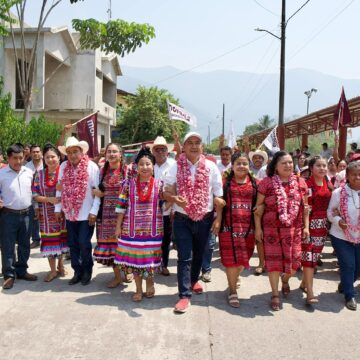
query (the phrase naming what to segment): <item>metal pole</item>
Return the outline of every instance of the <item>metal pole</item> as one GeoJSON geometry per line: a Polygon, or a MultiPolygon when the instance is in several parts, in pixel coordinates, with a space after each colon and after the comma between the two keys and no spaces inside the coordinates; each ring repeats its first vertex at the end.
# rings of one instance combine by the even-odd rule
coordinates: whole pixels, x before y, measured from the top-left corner
{"type": "Polygon", "coordinates": [[[309,104],[310,96],[307,96],[307,115],[309,112],[309,104]]]}
{"type": "Polygon", "coordinates": [[[280,149],[284,149],[285,144],[284,123],[284,108],[285,86],[285,51],[286,29],[286,1],[282,0],[282,4],[281,27],[281,45],[280,68],[280,77],[279,100],[279,108],[278,131],[278,137],[280,149]]]}
{"type": "Polygon", "coordinates": [[[210,124],[208,124],[208,147],[210,144],[210,124]]]}
{"type": "Polygon", "coordinates": [[[225,125],[225,104],[223,104],[223,108],[222,123],[222,132],[223,136],[225,133],[225,129],[224,131],[225,125]]]}

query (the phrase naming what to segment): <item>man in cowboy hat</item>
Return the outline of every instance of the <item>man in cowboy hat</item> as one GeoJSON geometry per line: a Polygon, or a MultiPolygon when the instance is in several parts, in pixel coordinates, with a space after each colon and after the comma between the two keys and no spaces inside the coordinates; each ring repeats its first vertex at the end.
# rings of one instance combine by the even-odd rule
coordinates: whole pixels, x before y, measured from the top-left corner
{"type": "Polygon", "coordinates": [[[249,154],[249,158],[251,162],[250,169],[255,177],[258,179],[262,179],[267,176],[266,175],[266,168],[268,161],[268,156],[266,152],[258,149],[255,151],[250,151],[249,154]]]}
{"type": "Polygon", "coordinates": [[[58,178],[60,185],[56,195],[61,198],[61,202],[55,205],[55,213],[56,217],[60,222],[62,210],[65,216],[68,235],[68,242],[70,249],[71,265],[74,271],[74,275],[68,284],[73,285],[81,281],[82,285],[87,285],[91,280],[93,264],[91,240],[94,231],[94,227],[100,203],[100,198],[92,196],[92,190],[98,187],[99,181],[99,171],[98,167],[94,162],[90,161],[86,154],[89,148],[87,141],[80,141],[74,137],[69,137],[66,142],[65,146],[58,146],[59,150],[62,154],[67,155],[68,160],[61,164],[58,178]]]}
{"type": "Polygon", "coordinates": [[[189,306],[192,293],[200,294],[204,291],[198,280],[201,268],[204,250],[211,230],[217,235],[220,225],[219,218],[214,223],[214,204],[224,206],[224,201],[219,198],[223,195],[221,174],[215,163],[206,159],[202,152],[202,136],[195,132],[190,132],[184,136],[183,151],[176,163],[170,168],[165,180],[164,199],[174,204],[175,213],[173,227],[175,237],[177,241],[178,261],[177,271],[179,295],[180,298],[175,307],[174,311],[180,313],[186,312],[189,306]]]}
{"type": "MultiPolygon", "coordinates": [[[[167,156],[172,149],[163,136],[158,136],[151,145],[151,149],[153,154],[155,158],[154,175],[155,179],[164,180],[167,173],[169,169],[176,161],[167,156]]],[[[163,214],[164,234],[162,244],[162,274],[166,276],[170,275],[168,268],[169,255],[172,231],[170,216],[172,208],[164,204],[163,207],[163,214]]]]}

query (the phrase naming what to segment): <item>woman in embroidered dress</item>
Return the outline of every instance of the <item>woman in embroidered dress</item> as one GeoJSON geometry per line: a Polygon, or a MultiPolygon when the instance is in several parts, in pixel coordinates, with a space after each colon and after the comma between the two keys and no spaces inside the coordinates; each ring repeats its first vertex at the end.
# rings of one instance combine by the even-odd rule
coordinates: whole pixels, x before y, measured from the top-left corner
{"type": "Polygon", "coordinates": [[[153,169],[155,160],[148,147],[140,150],[135,160],[138,175],[134,178],[125,180],[122,185],[122,190],[116,208],[118,215],[116,226],[116,235],[118,239],[118,245],[116,250],[115,261],[125,273],[133,273],[136,285],[136,291],[132,298],[135,301],[141,301],[143,296],[142,283],[143,277],[146,281],[146,291],[144,297],[151,298],[155,295],[154,278],[154,274],[160,271],[161,261],[161,247],[163,235],[163,221],[160,203],[160,184],[153,176],[153,169]]]}
{"type": "Polygon", "coordinates": [[[60,201],[56,196],[56,186],[58,179],[60,159],[60,153],[53,145],[49,144],[43,148],[43,155],[45,163],[44,169],[36,173],[34,178],[32,190],[34,199],[38,204],[38,208],[37,213],[39,220],[41,236],[41,245],[40,250],[42,255],[48,258],[50,267],[50,271],[43,281],[50,282],[58,276],[65,276],[66,273],[64,268],[62,254],[70,252],[67,243],[67,237],[64,219],[60,222],[56,221],[55,216],[55,209],[54,205],[60,201]],[[56,259],[58,259],[58,265],[56,269],[56,259]]]}
{"type": "Polygon", "coordinates": [[[354,283],[360,275],[360,159],[349,163],[346,170],[346,174],[347,184],[333,191],[327,213],[328,218],[331,223],[330,233],[332,244],[336,252],[340,269],[340,275],[341,281],[339,285],[339,291],[344,293],[345,299],[345,306],[351,310],[357,310],[357,305],[355,295],[354,283]]]}
{"type": "Polygon", "coordinates": [[[310,237],[302,238],[302,256],[303,276],[300,289],[307,293],[306,303],[309,305],[318,303],[318,299],[314,296],[313,289],[313,284],[314,270],[320,257],[322,251],[328,234],[327,223],[327,209],[330,201],[332,186],[326,177],[327,173],[327,163],[326,159],[316,156],[309,161],[309,168],[312,174],[306,182],[308,187],[308,199],[310,211],[309,224],[310,237]]]}
{"type": "Polygon", "coordinates": [[[289,280],[301,266],[301,237],[309,237],[308,213],[307,196],[307,187],[304,179],[296,177],[293,173],[293,161],[291,156],[285,151],[279,151],[274,156],[267,169],[267,177],[261,181],[258,187],[257,203],[256,207],[265,204],[265,209],[263,214],[255,210],[255,240],[264,242],[265,262],[272,291],[271,304],[271,308],[275,311],[280,310],[280,301],[278,287],[280,277],[280,273],[285,273],[282,277],[282,292],[285,297],[290,293],[289,280]]]}
{"type": "Polygon", "coordinates": [[[236,308],[240,305],[237,293],[237,284],[239,275],[244,269],[249,267],[249,260],[253,254],[255,245],[254,230],[254,224],[252,218],[252,209],[255,205],[257,192],[256,180],[249,174],[249,157],[245,154],[237,153],[232,156],[231,161],[232,168],[229,174],[224,178],[224,197],[226,205],[222,212],[223,221],[221,229],[219,233],[219,240],[221,261],[226,270],[226,274],[229,287],[229,294],[228,299],[229,305],[236,308]]]}
{"type": "Polygon", "coordinates": [[[122,283],[121,273],[119,267],[114,265],[115,252],[117,245],[117,239],[115,235],[117,215],[115,211],[116,204],[120,190],[120,186],[126,175],[126,165],[123,164],[122,150],[117,144],[109,143],[105,150],[105,157],[106,161],[104,166],[100,172],[100,181],[98,189],[93,189],[93,195],[102,198],[102,203],[97,218],[97,224],[96,228],[97,234],[97,243],[93,255],[97,262],[105,265],[113,267],[114,275],[114,279],[107,284],[107,288],[115,288],[122,283]]]}

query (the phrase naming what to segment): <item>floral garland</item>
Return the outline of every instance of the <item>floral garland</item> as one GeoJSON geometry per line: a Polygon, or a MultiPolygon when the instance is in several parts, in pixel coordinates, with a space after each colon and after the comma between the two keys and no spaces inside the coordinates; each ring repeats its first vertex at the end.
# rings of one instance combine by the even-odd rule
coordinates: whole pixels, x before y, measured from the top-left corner
{"type": "Polygon", "coordinates": [[[62,189],[62,194],[61,199],[62,207],[67,219],[71,221],[76,221],[78,217],[80,209],[82,205],[85,198],[87,188],[87,184],[89,176],[87,171],[89,159],[87,155],[84,155],[81,159],[77,167],[75,169],[69,161],[67,161],[61,181],[62,189]]]}
{"type": "Polygon", "coordinates": [[[286,226],[291,226],[298,215],[301,202],[301,196],[299,187],[297,179],[295,175],[291,175],[289,178],[289,193],[287,194],[280,178],[278,175],[275,175],[271,178],[277,200],[278,207],[279,219],[282,224],[286,226]]]}
{"type": "Polygon", "coordinates": [[[55,172],[54,177],[49,176],[49,169],[50,168],[46,167],[45,172],[45,182],[46,186],[50,188],[56,186],[57,182],[58,182],[58,178],[60,166],[58,165],[55,172]]]}
{"type": "Polygon", "coordinates": [[[209,185],[209,175],[210,171],[205,164],[205,155],[200,155],[199,163],[196,171],[194,185],[192,182],[190,168],[185,154],[183,152],[180,156],[177,162],[177,178],[178,194],[187,200],[187,205],[185,209],[188,216],[194,221],[201,221],[208,209],[209,185]]]}
{"type": "Polygon", "coordinates": [[[148,183],[142,182],[141,183],[140,179],[138,175],[136,182],[137,191],[140,203],[141,202],[145,202],[149,201],[150,198],[153,190],[154,181],[154,177],[150,176],[150,180],[148,183]]]}
{"type": "Polygon", "coordinates": [[[347,225],[347,229],[343,230],[345,234],[348,241],[352,243],[360,243],[360,210],[359,212],[357,221],[357,225],[352,225],[350,219],[349,215],[348,200],[349,197],[345,187],[348,185],[345,185],[341,187],[340,194],[340,214],[344,221],[347,225]],[[358,234],[358,236],[354,237],[350,232],[350,230],[358,234]]]}

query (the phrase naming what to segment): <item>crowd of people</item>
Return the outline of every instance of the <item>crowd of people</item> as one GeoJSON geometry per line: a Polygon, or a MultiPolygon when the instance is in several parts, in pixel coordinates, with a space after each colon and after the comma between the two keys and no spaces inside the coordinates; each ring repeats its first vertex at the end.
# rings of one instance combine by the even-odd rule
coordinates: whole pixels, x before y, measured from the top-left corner
{"type": "Polygon", "coordinates": [[[330,238],[339,265],[340,275],[338,291],[344,294],[346,307],[351,310],[357,309],[354,284],[360,274],[360,154],[355,143],[345,159],[339,159],[336,148],[331,152],[325,142],[320,156],[311,156],[307,147],[290,154],[284,151],[270,152],[261,150],[251,151],[245,141],[244,152],[221,144],[219,161],[203,152],[202,136],[194,131],[185,135],[182,146],[177,142],[175,160],[168,155],[172,149],[163,136],[158,136],[150,146],[143,146],[130,164],[126,164],[121,146],[112,142],[105,147],[103,159],[88,159],[89,144],[72,136],[68,138],[63,146],[48,144],[42,149],[37,145],[14,144],[8,148],[6,154],[7,161],[0,164],[0,230],[3,282],[3,290],[12,289],[16,278],[36,282],[37,276],[27,271],[31,247],[40,246],[41,254],[48,259],[50,269],[43,281],[49,282],[68,273],[64,266],[64,257],[68,256],[74,273],[68,285],[80,283],[85,286],[91,282],[94,261],[113,268],[114,278],[105,285],[113,289],[124,282],[135,282],[136,290],[132,297],[135,302],[155,296],[155,274],[169,275],[169,255],[171,242],[177,252],[177,277],[179,298],[174,308],[174,312],[183,313],[190,307],[192,294],[203,294],[202,282],[211,282],[211,262],[216,240],[218,237],[221,262],[224,268],[228,284],[228,305],[235,308],[240,306],[238,294],[242,270],[250,268],[249,262],[256,248],[260,264],[253,270],[255,275],[268,274],[271,294],[270,307],[275,312],[282,308],[281,295],[286,298],[291,291],[290,279],[302,268],[300,288],[306,295],[305,304],[314,307],[319,301],[314,289],[314,275],[322,262],[321,255],[325,242],[330,238]],[[93,250],[91,241],[96,228],[96,245],[93,250]]]}

